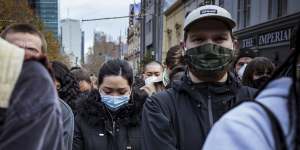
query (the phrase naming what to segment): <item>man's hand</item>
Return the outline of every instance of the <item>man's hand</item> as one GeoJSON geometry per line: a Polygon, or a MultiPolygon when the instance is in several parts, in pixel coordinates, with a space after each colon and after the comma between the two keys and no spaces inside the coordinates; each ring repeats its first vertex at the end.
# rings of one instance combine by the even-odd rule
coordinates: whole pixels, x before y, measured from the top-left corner
{"type": "Polygon", "coordinates": [[[140,88],[140,89],[145,91],[148,95],[149,96],[150,96],[155,93],[157,92],[156,89],[155,85],[152,83],[150,84],[148,84],[140,88]]]}

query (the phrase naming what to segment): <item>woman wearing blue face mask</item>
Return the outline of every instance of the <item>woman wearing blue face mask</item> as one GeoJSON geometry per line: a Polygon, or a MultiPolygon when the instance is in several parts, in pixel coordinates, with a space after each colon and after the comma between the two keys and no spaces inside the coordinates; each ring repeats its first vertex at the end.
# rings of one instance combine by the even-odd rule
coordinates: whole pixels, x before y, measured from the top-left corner
{"type": "Polygon", "coordinates": [[[87,99],[81,101],[78,106],[78,114],[75,119],[75,127],[73,149],[76,150],[94,150],[98,149],[113,150],[141,149],[140,142],[142,139],[140,132],[140,110],[137,109],[136,104],[131,98],[133,79],[133,72],[131,67],[126,61],[118,60],[111,60],[105,63],[104,63],[99,72],[98,79],[98,86],[99,90],[91,92],[87,99]]]}

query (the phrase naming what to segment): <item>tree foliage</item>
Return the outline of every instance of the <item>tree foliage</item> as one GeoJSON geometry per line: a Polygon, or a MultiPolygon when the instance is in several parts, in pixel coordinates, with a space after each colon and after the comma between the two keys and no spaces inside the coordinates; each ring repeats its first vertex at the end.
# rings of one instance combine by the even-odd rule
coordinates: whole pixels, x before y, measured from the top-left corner
{"type": "Polygon", "coordinates": [[[92,73],[97,74],[100,68],[104,62],[110,59],[114,59],[118,57],[118,55],[119,45],[113,42],[109,41],[107,41],[107,35],[104,34],[99,37],[94,37],[94,44],[93,48],[89,48],[89,52],[87,55],[87,59],[86,64],[83,65],[83,68],[84,67],[90,71],[92,73]]]}
{"type": "Polygon", "coordinates": [[[64,55],[60,53],[60,48],[58,40],[55,37],[52,32],[46,31],[44,25],[42,21],[34,12],[30,7],[27,0],[0,0],[0,32],[6,27],[11,24],[16,23],[28,23],[33,25],[34,26],[44,34],[47,42],[48,51],[47,54],[49,59],[52,60],[57,60],[67,64],[68,65],[70,64],[70,60],[69,60],[68,56],[64,55]]]}

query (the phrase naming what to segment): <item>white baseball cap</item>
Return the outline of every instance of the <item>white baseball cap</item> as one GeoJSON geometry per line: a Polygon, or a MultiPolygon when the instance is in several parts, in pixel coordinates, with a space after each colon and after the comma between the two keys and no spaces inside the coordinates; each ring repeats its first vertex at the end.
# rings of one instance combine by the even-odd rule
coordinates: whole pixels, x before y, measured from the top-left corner
{"type": "Polygon", "coordinates": [[[184,30],[185,30],[192,24],[199,21],[199,20],[209,18],[215,18],[220,20],[228,24],[231,29],[235,27],[236,25],[235,21],[232,18],[230,13],[225,9],[216,5],[204,5],[206,6],[202,6],[192,11],[186,18],[184,22],[184,30]]]}

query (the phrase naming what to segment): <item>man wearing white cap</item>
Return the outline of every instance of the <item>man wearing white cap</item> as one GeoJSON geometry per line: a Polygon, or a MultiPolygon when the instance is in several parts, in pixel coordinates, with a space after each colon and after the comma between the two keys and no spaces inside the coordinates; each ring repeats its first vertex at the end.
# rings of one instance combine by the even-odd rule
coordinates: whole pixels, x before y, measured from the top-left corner
{"type": "Polygon", "coordinates": [[[253,98],[255,90],[241,85],[235,77],[229,72],[229,68],[235,57],[236,49],[236,41],[232,34],[232,30],[235,26],[235,22],[231,17],[230,13],[221,7],[213,5],[206,5],[193,10],[186,18],[184,24],[184,40],[185,58],[188,68],[184,77],[179,81],[174,83],[172,88],[164,92],[154,95],[147,100],[144,106],[142,119],[144,139],[143,146],[144,150],[175,150],[180,149],[193,150],[197,150],[201,149],[207,135],[212,126],[222,115],[233,107],[239,101],[253,98]]]}

